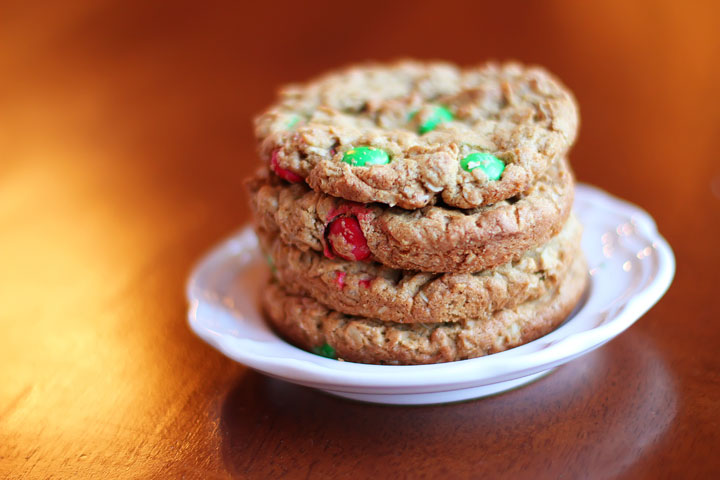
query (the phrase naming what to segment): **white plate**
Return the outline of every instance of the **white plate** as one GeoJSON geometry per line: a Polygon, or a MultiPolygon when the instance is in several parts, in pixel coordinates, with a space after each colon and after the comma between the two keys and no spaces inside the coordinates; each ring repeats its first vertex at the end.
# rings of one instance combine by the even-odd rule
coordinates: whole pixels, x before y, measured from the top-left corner
{"type": "Polygon", "coordinates": [[[659,300],[671,284],[675,269],[674,257],[668,244],[659,234],[651,217],[640,209],[590,186],[577,185],[574,210],[585,227],[582,245],[590,266],[591,282],[584,301],[564,324],[546,336],[511,350],[474,359],[433,365],[405,366],[370,365],[332,360],[306,352],[283,341],[265,323],[257,306],[257,297],[269,274],[252,229],[246,227],[218,246],[202,259],[191,274],[187,288],[190,327],[197,335],[229,357],[267,375],[290,382],[320,389],[332,394],[368,402],[391,404],[422,404],[452,402],[498,393],[535,380],[558,366],[599,347],[625,330],[659,300]]]}

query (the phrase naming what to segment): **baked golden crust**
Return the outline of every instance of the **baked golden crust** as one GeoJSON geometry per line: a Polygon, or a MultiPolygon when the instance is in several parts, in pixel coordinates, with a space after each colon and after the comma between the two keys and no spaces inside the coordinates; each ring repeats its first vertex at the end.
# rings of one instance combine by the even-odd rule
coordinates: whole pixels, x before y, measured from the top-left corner
{"type": "Polygon", "coordinates": [[[337,254],[328,240],[327,227],[337,218],[353,217],[369,250],[367,259],[376,261],[391,268],[429,272],[475,272],[495,267],[518,258],[527,250],[546,242],[560,231],[571,211],[574,188],[572,174],[565,159],[545,171],[527,191],[515,198],[498,202],[493,205],[469,210],[461,210],[435,205],[412,211],[375,204],[362,205],[312,191],[305,186],[274,182],[260,175],[250,182],[251,203],[258,225],[271,235],[277,235],[283,242],[305,250],[324,251],[329,257],[337,254]]]}
{"type": "Polygon", "coordinates": [[[270,322],[279,333],[298,346],[309,350],[328,344],[340,359],[353,362],[383,364],[427,364],[469,359],[509,349],[534,340],[550,332],[565,320],[581,298],[588,281],[586,264],[583,255],[578,255],[567,274],[557,288],[534,300],[523,303],[515,307],[498,311],[488,318],[479,320],[468,319],[463,322],[401,324],[347,315],[328,309],[310,297],[291,295],[276,283],[271,283],[264,292],[263,305],[270,322]]]}
{"type": "Polygon", "coordinates": [[[476,273],[426,273],[391,269],[376,263],[329,259],[318,252],[301,250],[260,232],[260,244],[272,260],[277,280],[288,294],[312,297],[324,306],[342,313],[401,323],[459,322],[467,318],[481,319],[490,317],[492,313],[537,298],[554,289],[565,275],[575,257],[580,254],[582,227],[572,214],[562,231],[545,244],[524,253],[518,260],[476,273]]]}
{"type": "Polygon", "coordinates": [[[561,83],[543,69],[511,63],[500,65],[491,63],[468,69],[460,69],[449,64],[405,61],[387,65],[373,64],[353,67],[328,74],[302,86],[291,86],[282,90],[277,103],[256,119],[256,135],[260,143],[260,156],[287,179],[306,182],[316,191],[362,203],[378,202],[409,209],[421,208],[441,199],[447,205],[460,208],[473,208],[498,202],[524,191],[549,167],[567,152],[576,135],[578,122],[577,108],[571,94],[561,83]],[[504,161],[506,166],[500,180],[491,180],[479,169],[467,171],[461,167],[461,159],[474,152],[490,153],[504,161]],[[359,146],[370,146],[383,150],[391,157],[386,165],[352,166],[342,160],[345,153],[359,146]],[[418,129],[440,105],[454,117],[436,125],[431,131],[420,133],[418,129]]]}

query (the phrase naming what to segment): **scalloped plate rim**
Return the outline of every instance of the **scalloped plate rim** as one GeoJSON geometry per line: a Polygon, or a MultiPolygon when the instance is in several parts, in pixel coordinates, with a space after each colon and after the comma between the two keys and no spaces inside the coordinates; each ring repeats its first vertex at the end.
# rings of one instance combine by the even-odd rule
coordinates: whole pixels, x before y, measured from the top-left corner
{"type": "MultiPolygon", "coordinates": [[[[186,292],[189,303],[188,321],[191,328],[198,336],[230,358],[268,375],[291,382],[313,387],[338,391],[379,394],[393,392],[433,392],[460,389],[492,384],[524,377],[550,369],[592,351],[626,330],[655,304],[669,288],[675,273],[675,261],[671,248],[658,231],[655,222],[647,212],[636,206],[589,185],[577,184],[575,202],[593,202],[593,209],[600,209],[631,221],[653,245],[657,263],[653,279],[623,304],[612,318],[593,328],[558,338],[556,334],[583,314],[587,301],[570,320],[551,333],[532,342],[503,352],[467,360],[427,365],[398,366],[394,365],[375,365],[336,361],[315,355],[288,344],[277,336],[277,341],[291,348],[295,358],[279,355],[258,355],[237,347],[251,340],[220,334],[209,329],[198,316],[199,311],[211,308],[220,310],[219,314],[230,314],[227,309],[198,298],[197,281],[199,277],[231,254],[237,254],[238,239],[249,233],[247,225],[214,248],[199,261],[193,269],[187,284],[186,292]],[[533,350],[544,342],[551,345],[533,350]],[[374,387],[382,390],[368,391],[374,387]]],[[[592,278],[591,297],[592,292],[601,273],[599,277],[592,278]]]]}

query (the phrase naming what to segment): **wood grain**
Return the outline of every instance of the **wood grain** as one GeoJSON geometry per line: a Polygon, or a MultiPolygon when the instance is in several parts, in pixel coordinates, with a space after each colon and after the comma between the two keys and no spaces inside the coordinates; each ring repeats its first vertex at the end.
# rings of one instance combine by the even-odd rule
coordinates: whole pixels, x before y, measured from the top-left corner
{"type": "Polygon", "coordinates": [[[718,5],[713,2],[461,2],[365,3],[80,1],[31,7],[27,1],[1,7],[0,26],[0,477],[10,478],[366,478],[712,478],[720,475],[720,359],[718,280],[720,221],[720,134],[718,5]],[[185,325],[184,281],[192,265],[206,249],[250,219],[241,180],[257,166],[250,120],[272,100],[276,87],[348,62],[402,57],[441,58],[468,65],[492,58],[514,58],[547,66],[573,89],[581,106],[582,129],[571,158],[578,177],[636,203],[651,212],[678,257],[677,278],[667,295],[633,328],[608,345],[528,387],[484,400],[446,406],[398,408],[354,404],[263,377],[226,359],[193,336],[185,325]]]}

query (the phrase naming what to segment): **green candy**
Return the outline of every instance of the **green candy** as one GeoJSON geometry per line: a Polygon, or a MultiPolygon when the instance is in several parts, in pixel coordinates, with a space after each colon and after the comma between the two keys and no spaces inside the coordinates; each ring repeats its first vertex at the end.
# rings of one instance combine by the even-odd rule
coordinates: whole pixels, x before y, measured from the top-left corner
{"type": "Polygon", "coordinates": [[[494,155],[487,153],[473,153],[461,159],[461,167],[465,170],[469,172],[477,168],[484,172],[491,181],[499,180],[505,168],[505,163],[494,155]]]}
{"type": "Polygon", "coordinates": [[[273,258],[269,254],[265,254],[265,258],[267,263],[270,268],[273,275],[277,275],[277,271],[273,258]]]}
{"type": "MultiPolygon", "coordinates": [[[[433,111],[428,117],[418,128],[419,133],[423,134],[433,130],[440,124],[453,120],[453,115],[447,108],[440,106],[435,106],[433,111]]],[[[412,114],[413,117],[416,114],[412,114]]]]}
{"type": "Polygon", "coordinates": [[[388,164],[390,161],[389,155],[384,151],[378,148],[361,146],[351,149],[344,153],[342,161],[353,166],[360,166],[383,165],[388,164]]]}
{"type": "Polygon", "coordinates": [[[292,115],[286,124],[286,128],[289,130],[293,129],[298,123],[300,120],[300,116],[298,115],[292,115]]]}
{"type": "Polygon", "coordinates": [[[313,353],[325,357],[333,359],[337,358],[336,357],[336,353],[334,348],[325,342],[322,346],[316,346],[312,348],[313,353]]]}

